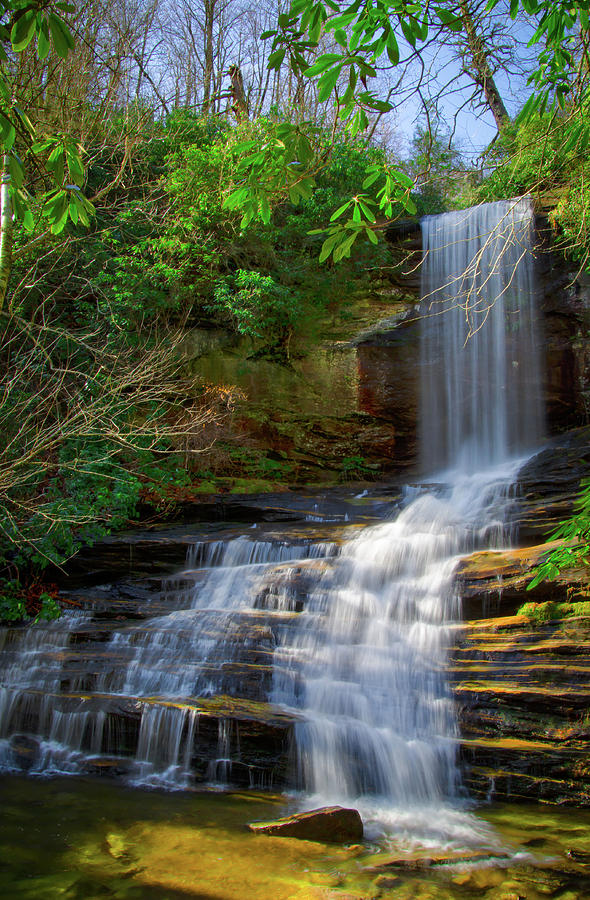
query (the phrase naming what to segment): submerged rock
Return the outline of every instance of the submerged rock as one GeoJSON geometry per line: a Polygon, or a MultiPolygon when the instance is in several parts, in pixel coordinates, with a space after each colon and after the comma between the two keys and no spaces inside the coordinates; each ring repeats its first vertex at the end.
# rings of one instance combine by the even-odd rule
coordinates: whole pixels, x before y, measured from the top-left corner
{"type": "Polygon", "coordinates": [[[350,843],[362,840],[363,834],[363,825],[360,815],[357,810],[335,806],[322,808],[292,815],[269,822],[251,823],[247,826],[253,832],[277,836],[290,837],[328,843],[350,843]]]}

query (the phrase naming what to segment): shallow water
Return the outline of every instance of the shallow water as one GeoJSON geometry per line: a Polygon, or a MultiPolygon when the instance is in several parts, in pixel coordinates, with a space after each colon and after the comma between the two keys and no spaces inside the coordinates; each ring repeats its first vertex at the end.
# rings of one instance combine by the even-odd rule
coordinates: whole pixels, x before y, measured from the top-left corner
{"type": "Polygon", "coordinates": [[[454,849],[455,865],[440,865],[450,855],[444,847],[411,850],[390,844],[367,844],[345,847],[251,834],[244,828],[247,822],[282,815],[287,805],[284,797],[251,793],[169,792],[134,789],[103,780],[80,778],[31,779],[7,776],[0,779],[2,814],[0,825],[0,896],[22,900],[97,900],[101,898],[160,900],[370,900],[377,897],[395,900],[444,900],[485,898],[489,900],[541,900],[552,896],[561,900],[586,900],[590,893],[590,835],[590,812],[530,805],[489,806],[474,814],[474,821],[495,847],[492,852],[454,849]],[[565,854],[572,849],[579,855],[573,861],[565,854]],[[424,869],[425,856],[435,863],[424,869]]]}

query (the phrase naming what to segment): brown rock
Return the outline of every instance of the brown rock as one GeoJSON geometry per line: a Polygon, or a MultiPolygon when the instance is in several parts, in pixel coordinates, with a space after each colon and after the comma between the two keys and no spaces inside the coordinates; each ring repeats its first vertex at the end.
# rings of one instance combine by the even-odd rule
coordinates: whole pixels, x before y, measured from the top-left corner
{"type": "Polygon", "coordinates": [[[363,827],[361,818],[357,810],[335,806],[327,807],[296,814],[268,822],[249,823],[248,828],[253,832],[277,836],[290,837],[328,843],[352,843],[362,840],[363,834],[363,827]]]}

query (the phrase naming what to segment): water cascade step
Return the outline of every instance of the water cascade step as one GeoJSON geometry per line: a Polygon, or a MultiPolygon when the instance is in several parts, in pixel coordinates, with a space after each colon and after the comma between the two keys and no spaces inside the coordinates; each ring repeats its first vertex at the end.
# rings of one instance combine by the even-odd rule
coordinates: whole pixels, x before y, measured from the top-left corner
{"type": "Polygon", "coordinates": [[[352,806],[385,829],[422,821],[423,827],[452,828],[453,806],[463,796],[456,761],[458,729],[447,664],[451,632],[462,611],[453,573],[461,557],[475,549],[506,546],[514,477],[525,455],[540,439],[542,430],[532,256],[531,206],[527,201],[508,201],[424,220],[422,456],[429,483],[406,491],[397,516],[376,526],[316,525],[266,537],[263,528],[196,540],[188,550],[184,571],[146,592],[122,614],[120,602],[108,613],[109,586],[97,590],[105,600],[100,610],[81,599],[81,610],[45,627],[4,629],[0,671],[0,752],[4,768],[74,772],[109,763],[136,782],[184,787],[195,780],[296,788],[307,806],[352,806]]]}

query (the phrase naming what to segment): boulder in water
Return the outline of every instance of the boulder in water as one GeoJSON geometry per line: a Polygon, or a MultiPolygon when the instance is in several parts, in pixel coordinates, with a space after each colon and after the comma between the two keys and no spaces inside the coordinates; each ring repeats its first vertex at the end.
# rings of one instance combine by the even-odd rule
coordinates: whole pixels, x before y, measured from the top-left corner
{"type": "Polygon", "coordinates": [[[345,808],[337,806],[331,806],[296,814],[268,822],[251,823],[247,826],[253,832],[277,836],[290,837],[328,843],[354,843],[363,839],[363,825],[360,815],[356,809],[345,808]]]}

